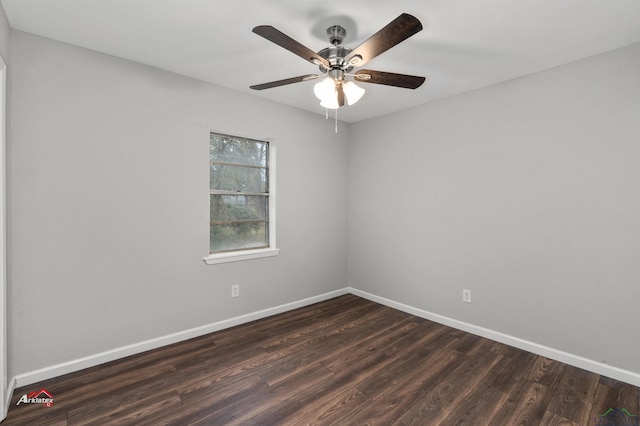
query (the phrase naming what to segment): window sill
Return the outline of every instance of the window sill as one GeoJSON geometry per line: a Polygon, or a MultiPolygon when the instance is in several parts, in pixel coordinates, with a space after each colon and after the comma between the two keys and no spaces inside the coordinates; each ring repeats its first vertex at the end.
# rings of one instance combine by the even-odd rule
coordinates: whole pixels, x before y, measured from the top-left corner
{"type": "Polygon", "coordinates": [[[280,250],[277,248],[265,248],[261,249],[249,250],[216,254],[212,254],[203,258],[203,261],[209,265],[230,262],[241,261],[274,256],[278,255],[280,250]]]}

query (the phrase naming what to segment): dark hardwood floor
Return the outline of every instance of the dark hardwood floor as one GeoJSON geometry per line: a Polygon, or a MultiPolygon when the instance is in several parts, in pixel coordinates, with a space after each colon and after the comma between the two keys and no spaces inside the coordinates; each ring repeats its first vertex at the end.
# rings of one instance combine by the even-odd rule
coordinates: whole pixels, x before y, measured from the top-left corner
{"type": "Polygon", "coordinates": [[[585,425],[636,424],[640,410],[640,392],[639,388],[441,325],[350,295],[346,295],[328,301],[49,380],[16,390],[4,425],[110,425],[115,424],[150,425],[221,425],[396,424],[434,425],[585,425]],[[46,407],[41,404],[17,404],[20,396],[45,389],[54,396],[54,406],[46,407]]]}

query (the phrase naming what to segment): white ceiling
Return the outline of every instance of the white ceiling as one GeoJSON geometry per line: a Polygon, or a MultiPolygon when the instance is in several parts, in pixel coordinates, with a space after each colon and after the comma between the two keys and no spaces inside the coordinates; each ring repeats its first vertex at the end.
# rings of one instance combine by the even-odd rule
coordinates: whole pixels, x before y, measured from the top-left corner
{"type": "Polygon", "coordinates": [[[367,69],[426,76],[428,81],[416,90],[362,84],[368,91],[360,102],[340,109],[339,119],[354,122],[390,113],[440,98],[483,87],[640,41],[640,0],[305,0],[1,0],[12,28],[43,36],[156,67],[324,115],[313,93],[314,82],[306,82],[260,91],[249,90],[250,85],[318,72],[317,67],[253,33],[252,27],[270,24],[316,52],[329,44],[324,31],[331,25],[340,24],[348,30],[343,45],[354,48],[403,12],[416,16],[425,27],[422,31],[366,64],[367,69]]]}

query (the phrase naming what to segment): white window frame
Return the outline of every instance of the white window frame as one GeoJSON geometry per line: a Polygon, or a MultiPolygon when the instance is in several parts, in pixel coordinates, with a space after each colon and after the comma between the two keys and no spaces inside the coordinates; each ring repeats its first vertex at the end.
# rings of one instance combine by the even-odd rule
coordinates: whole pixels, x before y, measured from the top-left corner
{"type": "Polygon", "coordinates": [[[268,166],[269,172],[268,187],[268,226],[269,242],[268,247],[256,249],[247,249],[209,254],[203,258],[204,262],[209,265],[248,260],[276,256],[280,250],[276,245],[276,144],[271,140],[267,138],[258,138],[236,135],[232,133],[211,130],[209,133],[232,135],[236,137],[269,143],[268,156],[268,166]]]}

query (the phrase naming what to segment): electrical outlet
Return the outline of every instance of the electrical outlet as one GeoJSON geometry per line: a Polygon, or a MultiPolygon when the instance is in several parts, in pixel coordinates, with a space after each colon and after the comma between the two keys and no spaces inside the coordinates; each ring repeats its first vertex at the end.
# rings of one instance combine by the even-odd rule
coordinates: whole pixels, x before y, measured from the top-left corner
{"type": "Polygon", "coordinates": [[[231,296],[232,298],[239,297],[239,285],[232,285],[231,288],[231,296]]]}
{"type": "Polygon", "coordinates": [[[471,303],[471,290],[469,290],[463,289],[462,300],[466,303],[471,303]]]}

